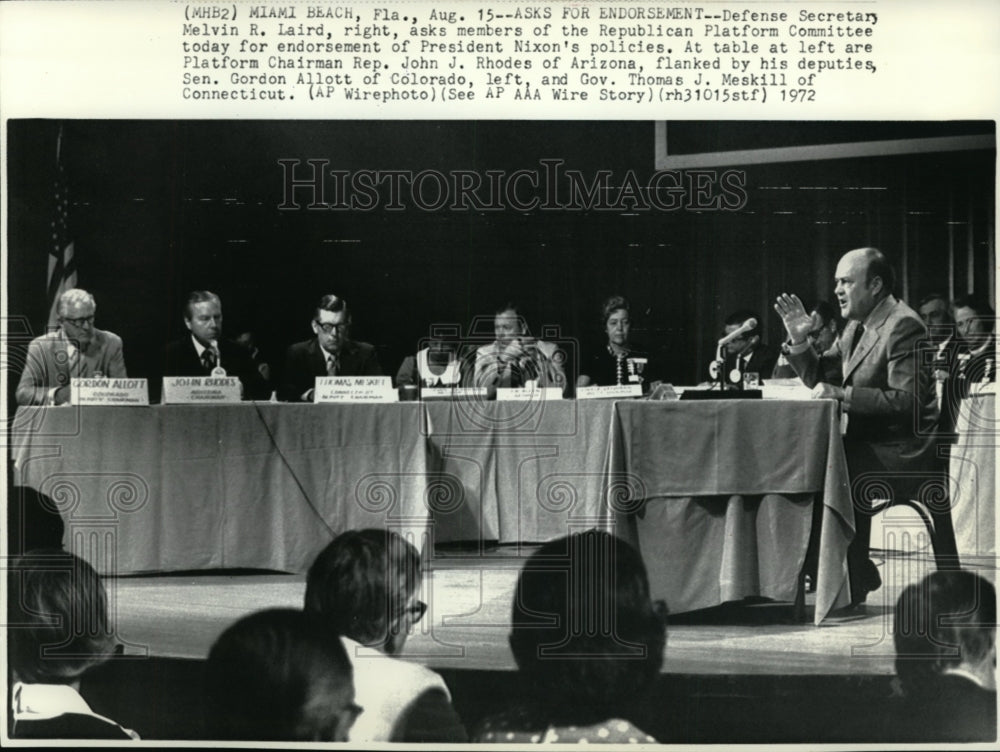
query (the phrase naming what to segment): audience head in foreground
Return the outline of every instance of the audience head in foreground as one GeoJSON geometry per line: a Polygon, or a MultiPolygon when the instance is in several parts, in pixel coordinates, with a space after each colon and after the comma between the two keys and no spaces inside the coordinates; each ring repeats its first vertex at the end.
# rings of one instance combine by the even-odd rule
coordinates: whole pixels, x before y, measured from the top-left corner
{"type": "Polygon", "coordinates": [[[899,597],[895,610],[894,639],[896,650],[896,672],[907,694],[938,694],[941,679],[948,676],[959,677],[986,690],[996,691],[996,593],[993,585],[977,574],[964,570],[935,571],[921,581],[906,588],[899,597]]]}
{"type": "Polygon", "coordinates": [[[350,742],[399,742],[426,743],[467,741],[467,734],[451,703],[451,695],[441,676],[424,666],[392,657],[401,651],[411,629],[424,616],[427,606],[417,598],[420,579],[420,556],[416,549],[400,535],[390,530],[368,529],[342,533],[321,552],[308,572],[304,609],[320,622],[330,636],[340,636],[353,666],[357,702],[366,710],[350,732],[350,742]]]}
{"type": "Polygon", "coordinates": [[[645,567],[637,551],[627,543],[605,532],[593,530],[550,541],[529,558],[518,578],[512,612],[511,650],[530,691],[529,705],[486,721],[478,737],[480,741],[514,742],[529,741],[652,742],[651,738],[627,720],[654,684],[662,664],[666,633],[663,609],[652,604],[645,567]]]}
{"type": "Polygon", "coordinates": [[[93,712],[79,692],[82,677],[87,670],[109,659],[114,649],[113,633],[108,624],[106,592],[99,576],[86,561],[59,549],[36,549],[15,560],[10,568],[8,657],[14,683],[12,691],[12,736],[19,738],[84,738],[123,739],[138,738],[136,734],[93,712]]]}
{"type": "Polygon", "coordinates": [[[401,652],[411,627],[424,615],[427,605],[417,599],[420,571],[420,557],[415,548],[397,533],[388,530],[366,529],[342,533],[319,554],[308,572],[305,600],[305,610],[318,616],[333,632],[390,655],[401,652]]]}
{"type": "Polygon", "coordinates": [[[930,742],[996,741],[997,735],[996,653],[996,593],[993,585],[977,574],[963,570],[935,571],[904,590],[896,605],[893,632],[896,651],[897,684],[903,698],[886,709],[899,711],[898,717],[887,716],[898,729],[899,741],[930,742]]]}
{"type": "Polygon", "coordinates": [[[247,616],[228,628],[215,642],[208,657],[206,687],[210,726],[218,739],[265,741],[311,741],[342,742],[347,740],[350,727],[362,710],[355,703],[351,664],[340,641],[330,635],[324,626],[303,612],[290,609],[271,609],[247,616]]]}

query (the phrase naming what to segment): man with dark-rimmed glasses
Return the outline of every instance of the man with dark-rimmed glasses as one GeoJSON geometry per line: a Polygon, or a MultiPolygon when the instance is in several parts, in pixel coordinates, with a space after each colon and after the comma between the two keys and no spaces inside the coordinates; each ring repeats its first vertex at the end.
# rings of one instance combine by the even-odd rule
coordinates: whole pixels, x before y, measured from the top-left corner
{"type": "Polygon", "coordinates": [[[396,659],[411,632],[427,613],[427,604],[418,598],[421,581],[421,558],[415,547],[395,531],[381,529],[343,531],[317,557],[308,571],[303,609],[327,627],[332,637],[340,636],[353,666],[356,702],[365,709],[351,729],[349,742],[401,742],[422,743],[467,741],[467,735],[451,702],[450,692],[441,676],[420,664],[396,659]]]}
{"type": "Polygon", "coordinates": [[[294,344],[288,350],[282,376],[282,385],[277,394],[282,401],[312,402],[316,376],[379,376],[383,375],[374,347],[367,343],[350,340],[351,314],[345,300],[335,295],[330,294],[324,296],[316,307],[311,325],[315,338],[294,344]]]}
{"type": "Polygon", "coordinates": [[[57,306],[59,329],[34,339],[29,345],[26,363],[16,391],[17,405],[57,405],[66,403],[70,398],[70,378],[118,378],[126,376],[122,339],[114,333],[98,329],[94,326],[96,303],[93,296],[83,289],[75,288],[65,292],[60,296],[57,306]]]}

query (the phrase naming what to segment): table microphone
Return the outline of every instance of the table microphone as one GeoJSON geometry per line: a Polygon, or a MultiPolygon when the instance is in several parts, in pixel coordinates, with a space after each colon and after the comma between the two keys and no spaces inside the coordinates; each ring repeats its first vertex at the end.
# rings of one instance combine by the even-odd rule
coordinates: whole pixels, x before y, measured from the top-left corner
{"type": "Polygon", "coordinates": [[[722,338],[718,342],[718,346],[719,350],[728,343],[749,331],[757,327],[758,323],[756,318],[751,317],[744,322],[740,327],[722,338]]]}
{"type": "Polygon", "coordinates": [[[724,346],[747,332],[756,328],[758,324],[757,318],[751,317],[744,322],[740,327],[722,338],[718,340],[716,358],[709,366],[710,377],[714,380],[724,381],[722,372],[725,360],[722,353],[724,346]]]}

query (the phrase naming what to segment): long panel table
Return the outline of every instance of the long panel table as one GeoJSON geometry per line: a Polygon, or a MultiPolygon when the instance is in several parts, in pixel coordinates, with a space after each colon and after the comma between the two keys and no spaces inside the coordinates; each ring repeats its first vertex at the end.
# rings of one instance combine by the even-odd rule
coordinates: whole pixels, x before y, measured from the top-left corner
{"type": "Polygon", "coordinates": [[[576,530],[605,525],[609,522],[604,501],[617,478],[609,473],[610,427],[615,403],[603,400],[540,400],[531,402],[454,402],[426,403],[424,430],[432,457],[431,465],[439,470],[439,477],[459,487],[465,500],[451,515],[435,514],[435,540],[441,542],[468,540],[495,540],[503,544],[546,541],[576,530]]]}
{"type": "Polygon", "coordinates": [[[199,406],[21,408],[15,415],[13,437],[16,481],[50,495],[59,507],[74,549],[102,572],[122,574],[216,568],[255,568],[301,572],[336,534],[350,528],[393,527],[423,548],[429,518],[425,497],[429,484],[424,444],[418,440],[420,411],[415,405],[323,405],[245,403],[229,405],[199,406]]]}
{"type": "Polygon", "coordinates": [[[129,573],[217,568],[260,568],[301,572],[336,533],[356,527],[393,527],[428,552],[436,541],[538,542],[592,527],[612,529],[637,544],[648,564],[655,593],[676,613],[750,595],[791,599],[808,546],[814,504],[822,504],[816,622],[843,600],[847,584],[845,553],[854,525],[834,402],[617,402],[598,401],[442,402],[360,405],[301,405],[265,403],[207,406],[21,408],[11,431],[17,481],[54,498],[67,524],[67,543],[103,572],[129,573]]]}

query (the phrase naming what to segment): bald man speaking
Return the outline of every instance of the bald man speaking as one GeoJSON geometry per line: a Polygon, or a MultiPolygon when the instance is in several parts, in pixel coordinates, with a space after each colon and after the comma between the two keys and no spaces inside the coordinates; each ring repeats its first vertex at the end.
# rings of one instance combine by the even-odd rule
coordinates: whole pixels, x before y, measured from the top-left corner
{"type": "MultiPolygon", "coordinates": [[[[893,296],[895,273],[882,251],[869,247],[850,251],[840,259],[835,272],[835,294],[847,327],[827,351],[817,355],[807,337],[814,323],[798,297],[782,293],[774,307],[782,319],[789,337],[788,359],[805,384],[813,389],[813,397],[840,400],[848,421],[844,444],[851,479],[856,533],[847,553],[853,606],[864,603],[868,592],[881,586],[881,577],[868,555],[872,505],[864,489],[887,483],[897,498],[918,498],[920,484],[926,482],[929,474],[944,472],[936,454],[937,407],[931,371],[920,363],[917,349],[928,333],[919,315],[893,296]]],[[[933,510],[938,538],[937,560],[958,563],[949,509],[933,510]]]]}

